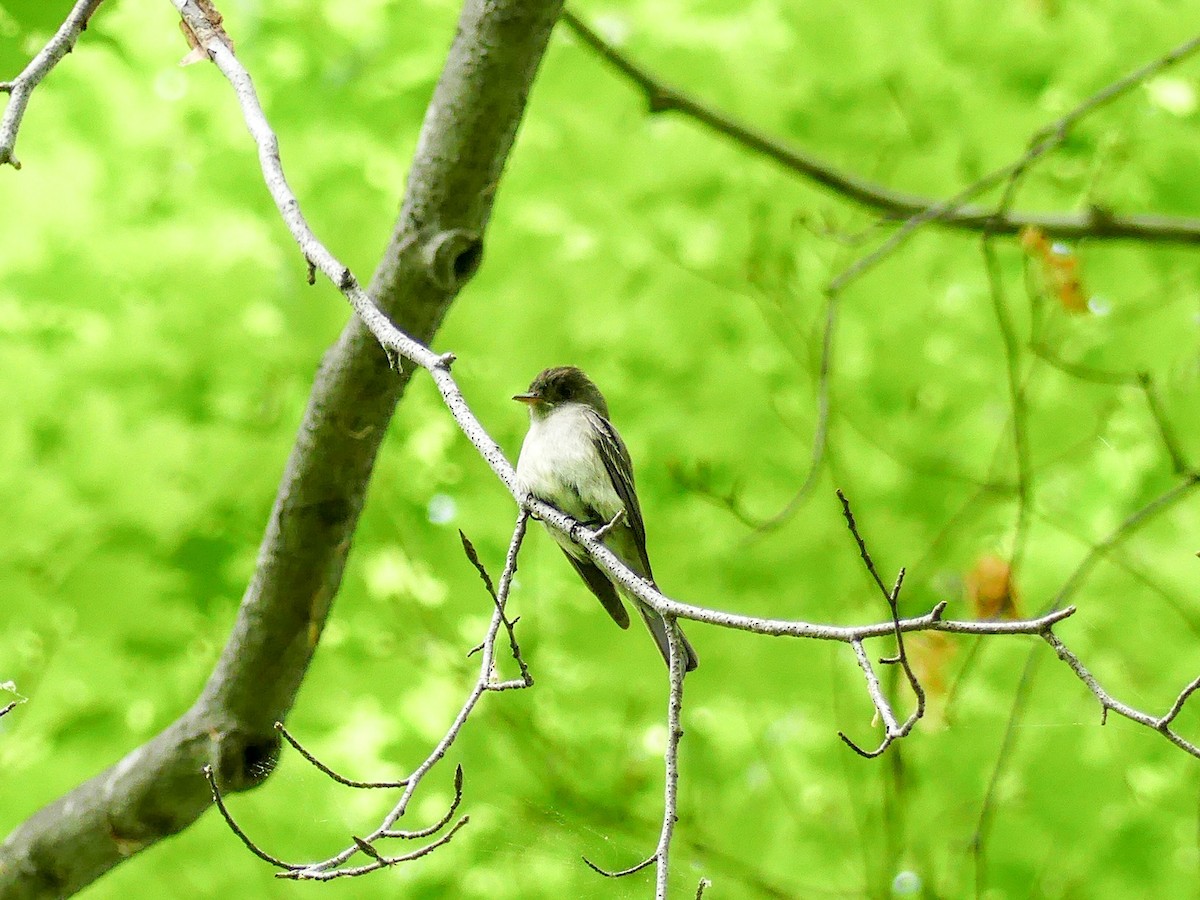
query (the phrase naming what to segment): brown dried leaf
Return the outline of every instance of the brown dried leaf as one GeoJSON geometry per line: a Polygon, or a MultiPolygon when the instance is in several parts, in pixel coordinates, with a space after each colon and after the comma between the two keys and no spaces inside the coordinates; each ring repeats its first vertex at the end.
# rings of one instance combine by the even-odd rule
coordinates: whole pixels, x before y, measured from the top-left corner
{"type": "Polygon", "coordinates": [[[1018,593],[1013,583],[1011,566],[1007,561],[994,554],[986,554],[979,559],[966,577],[966,592],[976,618],[984,620],[1020,618],[1018,593]]]}
{"type": "Polygon", "coordinates": [[[924,632],[905,638],[906,652],[914,672],[930,698],[940,699],[945,697],[949,688],[947,670],[957,651],[957,643],[946,634],[939,632],[924,632]]]}
{"type": "Polygon", "coordinates": [[[1068,312],[1075,314],[1086,314],[1089,310],[1086,294],[1081,282],[1079,259],[1072,249],[1063,244],[1050,242],[1042,230],[1035,227],[1026,227],[1020,231],[1020,244],[1027,254],[1038,261],[1040,265],[1043,289],[1051,296],[1068,312]]]}
{"type": "MultiPolygon", "coordinates": [[[[208,59],[208,53],[204,48],[200,39],[185,20],[181,19],[179,25],[191,49],[180,61],[179,66],[185,66],[208,59]]],[[[210,0],[195,0],[196,4],[200,7],[215,35],[229,48],[230,52],[234,52],[234,44],[229,36],[222,26],[223,18],[210,0]]]]}

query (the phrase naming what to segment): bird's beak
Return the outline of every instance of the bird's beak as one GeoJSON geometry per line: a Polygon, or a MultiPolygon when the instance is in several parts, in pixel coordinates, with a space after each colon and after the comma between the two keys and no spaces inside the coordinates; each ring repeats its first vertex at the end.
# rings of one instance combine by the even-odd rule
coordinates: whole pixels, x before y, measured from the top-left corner
{"type": "Polygon", "coordinates": [[[512,397],[513,400],[522,403],[530,405],[540,402],[542,398],[539,392],[526,392],[528,393],[517,394],[512,397]]]}

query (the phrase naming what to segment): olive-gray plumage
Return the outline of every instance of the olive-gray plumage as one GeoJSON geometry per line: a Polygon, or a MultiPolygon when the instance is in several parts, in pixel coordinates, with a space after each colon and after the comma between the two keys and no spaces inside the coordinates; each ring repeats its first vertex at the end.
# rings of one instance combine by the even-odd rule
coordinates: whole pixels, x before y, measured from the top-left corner
{"type": "MultiPolygon", "coordinates": [[[[604,544],[636,573],[654,584],[646,547],[645,528],[636,493],[631,460],[623,441],[609,420],[608,405],[598,388],[579,368],[567,366],[546,369],[535,378],[528,391],[513,398],[528,405],[531,423],[517,465],[518,487],[592,527],[604,526],[623,510],[623,519],[604,536],[604,544]]],[[[580,576],[620,627],[629,628],[629,616],[620,599],[619,588],[570,538],[551,532],[580,576]]],[[[626,593],[650,630],[665,660],[670,660],[664,620],[652,608],[626,593]]],[[[683,638],[686,672],[696,668],[697,658],[690,644],[683,638]]]]}

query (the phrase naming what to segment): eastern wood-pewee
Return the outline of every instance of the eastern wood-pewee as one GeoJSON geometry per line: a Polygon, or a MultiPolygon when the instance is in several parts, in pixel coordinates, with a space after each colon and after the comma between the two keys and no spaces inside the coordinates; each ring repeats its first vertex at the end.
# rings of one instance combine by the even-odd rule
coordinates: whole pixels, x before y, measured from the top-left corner
{"type": "MultiPolygon", "coordinates": [[[[654,585],[646,547],[644,524],[635,489],[632,465],[626,446],[609,420],[608,404],[594,383],[578,368],[569,366],[546,369],[535,378],[527,392],[513,397],[529,407],[530,426],[517,463],[517,487],[593,528],[609,524],[621,512],[621,519],[605,535],[602,542],[633,571],[654,585]]],[[[551,532],[589,589],[621,628],[628,628],[630,621],[615,584],[569,537],[551,532]]],[[[669,652],[665,623],[659,614],[640,600],[622,591],[644,620],[669,665],[669,652]]],[[[686,672],[696,668],[699,660],[680,630],[686,672]]]]}

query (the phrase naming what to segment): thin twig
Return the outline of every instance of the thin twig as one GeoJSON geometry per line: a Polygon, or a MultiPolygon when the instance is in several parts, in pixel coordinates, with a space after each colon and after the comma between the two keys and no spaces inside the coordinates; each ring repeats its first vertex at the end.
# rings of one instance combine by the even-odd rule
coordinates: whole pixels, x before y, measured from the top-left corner
{"type": "Polygon", "coordinates": [[[1040,341],[1035,341],[1030,344],[1030,351],[1056,369],[1081,380],[1098,384],[1123,385],[1138,384],[1138,373],[1126,373],[1101,369],[1062,359],[1050,346],[1040,341]]]}
{"type": "Polygon", "coordinates": [[[907,570],[900,568],[894,586],[887,597],[894,627],[894,637],[897,648],[896,657],[881,659],[882,664],[899,664],[917,700],[914,710],[902,728],[903,736],[912,728],[916,721],[923,717],[926,705],[926,694],[909,661],[902,632],[899,626],[898,599],[907,570]]]}
{"type": "Polygon", "coordinates": [[[407,780],[375,782],[356,781],[341,775],[320,760],[305,748],[286,728],[281,722],[276,722],[274,727],[294,749],[298,751],[309,763],[333,780],[348,787],[359,789],[377,789],[400,788],[406,786],[407,780]]]}
{"type": "Polygon", "coordinates": [[[1171,461],[1173,472],[1179,476],[1191,470],[1174,430],[1167,417],[1149,373],[1140,372],[1137,377],[1138,383],[1145,395],[1149,410],[1163,444],[1171,461]]]}
{"type": "Polygon", "coordinates": [[[22,119],[34,90],[42,80],[73,48],[79,35],[86,29],[91,16],[103,0],[78,0],[62,24],[51,39],[18,76],[11,81],[0,83],[0,92],[9,94],[8,104],[0,121],[0,165],[7,163],[18,169],[22,167],[14,152],[15,144],[22,119]]]}
{"type": "MultiPolygon", "coordinates": [[[[1032,468],[1028,443],[1025,387],[1021,378],[1019,357],[1021,344],[1005,296],[999,263],[990,233],[985,232],[980,243],[995,318],[1004,350],[1005,368],[1011,412],[1011,424],[1017,472],[1017,511],[1014,538],[1009,563],[1009,580],[1013,582],[1020,567],[1025,548],[1032,488],[1032,468]]],[[[1015,176],[1009,183],[1011,189],[1018,182],[1015,176]]]]}
{"type": "MultiPolygon", "coordinates": [[[[1095,206],[1081,213],[1050,213],[1016,212],[966,204],[966,200],[983,191],[983,187],[955,200],[943,201],[898,191],[842,171],[821,158],[758,131],[660,79],[609,42],[569,10],[564,10],[560,19],[589,47],[644,92],[651,113],[677,112],[749,150],[767,158],[857,204],[876,211],[892,220],[907,220],[926,213],[938,226],[971,231],[989,230],[995,234],[1016,234],[1025,228],[1037,228],[1048,235],[1063,239],[1126,239],[1187,243],[1200,242],[1200,220],[1152,215],[1121,215],[1095,206]]],[[[1141,81],[1154,72],[1138,76],[1141,81]]]]}
{"type": "Polygon", "coordinates": [[[824,321],[817,381],[817,414],[807,472],[795,494],[781,510],[756,526],[756,532],[765,533],[774,530],[789,520],[801,507],[816,486],[827,449],[830,413],[830,388],[833,347],[838,317],[839,295],[830,291],[826,297],[826,313],[824,321]]]}
{"type": "Polygon", "coordinates": [[[595,538],[602,541],[606,535],[624,519],[625,515],[625,510],[623,508],[618,511],[608,523],[602,526],[595,531],[595,538]]]}
{"type": "Polygon", "coordinates": [[[885,599],[890,601],[891,593],[879,574],[859,530],[848,499],[842,490],[838,489],[836,493],[842,507],[843,516],[856,543],[863,561],[866,567],[885,599]]]}
{"type": "Polygon", "coordinates": [[[230,829],[252,853],[275,867],[286,870],[298,869],[299,866],[285,862],[278,858],[271,855],[257,846],[240,827],[227,809],[212,766],[207,765],[202,768],[202,773],[209,783],[213,799],[221,815],[230,829]]]}
{"type": "MultiPolygon", "coordinates": [[[[875,750],[867,751],[853,741],[843,732],[838,731],[838,736],[857,754],[866,758],[875,758],[883,754],[895,741],[907,736],[915,725],[924,715],[926,707],[926,694],[910,664],[899,625],[898,608],[898,598],[905,572],[901,568],[894,587],[885,593],[892,616],[897,650],[896,656],[881,659],[880,664],[899,664],[916,698],[916,703],[913,710],[903,723],[899,723],[867,655],[862,641],[852,641],[851,645],[860,668],[864,674],[869,695],[884,725],[884,736],[875,750]]],[[[864,553],[864,560],[870,560],[856,529],[851,527],[864,553]]],[[[945,603],[936,606],[931,615],[940,616],[945,603]]],[[[843,498],[844,508],[848,509],[848,505],[843,498]]]]}
{"type": "Polygon", "coordinates": [[[585,856],[581,857],[583,862],[591,869],[602,876],[609,878],[622,878],[647,868],[657,860],[657,854],[652,854],[650,857],[632,866],[625,869],[612,871],[604,869],[594,863],[585,856]]]}
{"type": "Polygon", "coordinates": [[[1182,709],[1184,704],[1196,690],[1200,689],[1200,676],[1191,682],[1181,692],[1166,714],[1158,720],[1156,727],[1160,729],[1168,725],[1172,722],[1182,709]]]}
{"type": "Polygon", "coordinates": [[[463,794],[463,769],[460,763],[455,770],[454,788],[455,796],[448,810],[439,821],[425,828],[412,830],[386,830],[380,834],[380,838],[392,838],[404,840],[417,839],[430,836],[440,831],[453,817],[461,802],[463,794]]]}
{"type": "Polygon", "coordinates": [[[883,722],[885,733],[881,744],[873,751],[864,750],[843,732],[839,731],[837,736],[857,754],[866,758],[875,758],[882,754],[893,741],[900,736],[900,726],[891,707],[883,693],[880,683],[861,641],[852,641],[851,645],[860,668],[865,676],[868,693],[883,722]]]}
{"type": "MultiPolygon", "coordinates": [[[[509,620],[504,612],[504,606],[497,594],[489,574],[479,558],[475,547],[460,528],[459,533],[465,554],[478,573],[500,614],[508,636],[511,653],[519,668],[521,676],[519,682],[489,683],[490,690],[504,690],[513,687],[530,687],[533,683],[533,678],[521,652],[515,633],[515,627],[520,617],[509,620]]],[[[468,658],[483,649],[483,645],[479,644],[468,653],[468,658]]]]}

